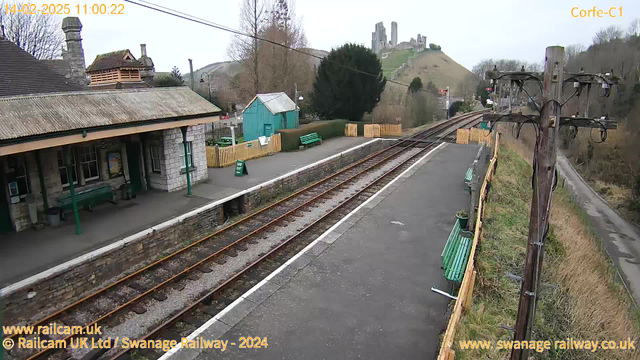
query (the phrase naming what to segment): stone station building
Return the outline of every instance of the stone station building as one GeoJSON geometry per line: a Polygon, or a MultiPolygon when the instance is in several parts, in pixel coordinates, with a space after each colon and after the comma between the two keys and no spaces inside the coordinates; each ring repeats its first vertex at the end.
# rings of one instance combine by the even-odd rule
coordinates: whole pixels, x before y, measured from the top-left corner
{"type": "Polygon", "coordinates": [[[0,206],[7,207],[0,213],[4,231],[20,231],[45,220],[45,209],[59,206],[61,199],[70,195],[72,177],[75,194],[109,186],[115,199],[121,196],[123,187],[132,193],[148,189],[175,191],[208,178],[203,123],[218,121],[219,109],[186,87],[110,91],[85,91],[0,97],[0,183],[4,191],[0,194],[0,206]],[[38,214],[37,219],[30,218],[28,202],[35,202],[38,214]],[[187,165],[191,176],[187,180],[187,165]],[[185,147],[187,155],[188,165],[185,160],[185,147]]]}

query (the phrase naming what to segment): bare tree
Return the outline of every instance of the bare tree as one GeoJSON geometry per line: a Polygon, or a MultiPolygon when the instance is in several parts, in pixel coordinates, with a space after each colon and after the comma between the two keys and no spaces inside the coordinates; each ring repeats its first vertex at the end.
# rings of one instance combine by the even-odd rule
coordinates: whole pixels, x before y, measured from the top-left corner
{"type": "MultiPolygon", "coordinates": [[[[267,91],[286,91],[290,97],[294,97],[294,84],[297,83],[300,90],[305,91],[310,91],[313,74],[313,68],[309,58],[305,55],[268,42],[262,44],[260,51],[260,60],[269,71],[263,73],[262,80],[267,91]]],[[[262,37],[290,48],[297,49],[305,49],[307,45],[306,37],[301,23],[295,16],[295,3],[291,0],[276,0],[272,5],[268,21],[262,32],[262,37]]]]}
{"type": "Polygon", "coordinates": [[[258,54],[261,44],[257,38],[260,34],[266,14],[265,9],[265,5],[259,0],[244,0],[240,10],[240,30],[244,33],[252,37],[236,35],[229,47],[228,52],[229,56],[234,60],[239,62],[247,70],[242,74],[249,75],[237,83],[244,84],[249,80],[251,89],[244,89],[242,90],[253,92],[254,95],[260,92],[260,75],[258,54]]]}
{"type": "Polygon", "coordinates": [[[631,37],[636,36],[640,36],[640,18],[635,18],[630,24],[627,31],[627,36],[631,37]]]}
{"type": "Polygon", "coordinates": [[[576,60],[579,54],[586,50],[582,44],[577,43],[569,45],[565,48],[565,67],[569,67],[567,69],[572,71],[576,71],[578,69],[573,69],[576,60]]]}
{"type": "Polygon", "coordinates": [[[486,72],[492,70],[494,65],[495,65],[495,61],[492,59],[486,59],[482,60],[472,68],[472,72],[480,78],[480,79],[485,80],[486,74],[486,72]]]}
{"type": "Polygon", "coordinates": [[[523,67],[524,66],[526,71],[529,72],[543,72],[544,68],[543,63],[541,62],[534,62],[530,63],[523,63],[523,67]]]}
{"type": "Polygon", "coordinates": [[[17,3],[8,3],[3,0],[0,0],[0,25],[4,26],[5,35],[7,39],[29,53],[37,59],[52,59],[60,56],[62,47],[64,40],[64,36],[61,30],[61,21],[57,16],[53,15],[33,14],[18,12],[17,9],[27,8],[30,5],[19,2],[17,3]],[[16,12],[12,11],[14,5],[16,12]],[[6,6],[9,5],[8,12],[6,6]]]}
{"type": "Polygon", "coordinates": [[[623,30],[617,26],[613,25],[606,28],[599,30],[596,34],[593,39],[593,44],[601,44],[613,41],[619,39],[623,38],[623,30]]]}

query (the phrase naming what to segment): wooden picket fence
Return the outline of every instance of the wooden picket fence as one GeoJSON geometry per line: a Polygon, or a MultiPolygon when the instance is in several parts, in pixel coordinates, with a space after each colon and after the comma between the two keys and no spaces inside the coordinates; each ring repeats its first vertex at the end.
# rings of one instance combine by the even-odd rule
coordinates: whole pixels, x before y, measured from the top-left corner
{"type": "Polygon", "coordinates": [[[402,136],[402,125],[400,124],[380,124],[381,128],[380,127],[380,132],[381,136],[402,136]]]}
{"type": "Polygon", "coordinates": [[[487,194],[487,187],[495,170],[498,150],[499,135],[496,135],[492,158],[489,164],[479,195],[478,205],[474,236],[472,246],[464,275],[445,334],[441,344],[438,360],[454,360],[455,352],[452,348],[457,325],[460,319],[463,309],[468,310],[471,306],[473,290],[476,276],[476,271],[474,267],[475,253],[482,229],[482,216],[487,194]]]}
{"type": "Polygon", "coordinates": [[[481,144],[490,143],[491,139],[490,132],[489,130],[485,130],[478,128],[473,128],[469,129],[458,129],[456,133],[456,143],[461,144],[467,144],[470,142],[476,142],[481,145],[481,144]]]}
{"type": "Polygon", "coordinates": [[[402,124],[364,124],[364,138],[370,138],[386,136],[402,136],[402,124]]]}
{"type": "Polygon", "coordinates": [[[350,137],[357,137],[357,124],[354,124],[348,123],[346,124],[345,125],[345,136],[350,137]]]}
{"type": "Polygon", "coordinates": [[[490,134],[489,130],[486,130],[478,128],[471,128],[470,131],[469,137],[469,141],[474,142],[478,142],[478,144],[481,144],[488,143],[490,138],[489,134],[490,134]]]}
{"type": "Polygon", "coordinates": [[[274,153],[281,151],[281,134],[272,134],[269,143],[263,146],[259,144],[259,140],[255,140],[227,147],[207,146],[206,149],[208,167],[222,167],[235,164],[237,160],[245,160],[262,157],[274,153]]]}
{"type": "Polygon", "coordinates": [[[468,144],[469,142],[469,130],[467,129],[457,129],[456,136],[456,143],[459,144],[468,144]]]}
{"type": "Polygon", "coordinates": [[[367,138],[376,138],[381,136],[381,129],[380,124],[365,124],[364,127],[364,137],[367,138]]]}

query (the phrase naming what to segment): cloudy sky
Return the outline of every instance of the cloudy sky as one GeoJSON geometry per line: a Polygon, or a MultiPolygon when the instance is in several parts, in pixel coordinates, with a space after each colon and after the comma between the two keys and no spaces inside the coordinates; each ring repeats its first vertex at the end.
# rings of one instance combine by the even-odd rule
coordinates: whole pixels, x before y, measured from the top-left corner
{"type": "MultiPolygon", "coordinates": [[[[398,41],[406,41],[420,33],[427,36],[427,42],[439,44],[450,57],[469,69],[480,60],[487,58],[515,58],[531,62],[543,60],[545,46],[579,43],[589,46],[595,32],[604,26],[617,25],[625,29],[634,18],[640,17],[640,0],[591,1],[577,0],[545,0],[533,1],[507,0],[480,1],[476,0],[418,0],[414,1],[390,0],[379,1],[329,0],[297,0],[295,6],[297,16],[302,19],[310,47],[327,50],[350,41],[370,46],[372,32],[376,22],[383,21],[390,38],[392,20],[398,22],[398,41]],[[595,7],[606,12],[612,7],[622,8],[622,16],[615,10],[616,18],[576,18],[571,15],[572,8],[589,9],[595,7]]],[[[184,73],[188,72],[188,58],[192,58],[196,69],[213,62],[228,60],[227,48],[233,36],[229,33],[163,14],[122,1],[125,15],[80,15],[84,28],[82,34],[87,66],[91,63],[97,54],[128,48],[137,58],[140,54],[139,43],[147,43],[148,55],[153,58],[157,71],[169,71],[175,64],[184,73]]],[[[239,28],[239,10],[242,0],[150,0],[154,3],[208,20],[232,28],[239,28]]],[[[95,2],[66,0],[71,4],[94,4],[95,2]]],[[[121,3],[120,0],[102,1],[107,5],[121,3]]]]}

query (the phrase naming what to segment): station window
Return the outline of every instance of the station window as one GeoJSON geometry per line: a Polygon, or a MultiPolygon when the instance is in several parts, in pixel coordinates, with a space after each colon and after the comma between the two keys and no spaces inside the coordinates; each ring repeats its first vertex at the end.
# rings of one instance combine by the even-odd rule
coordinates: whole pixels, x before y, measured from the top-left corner
{"type": "MultiPolygon", "coordinates": [[[[192,142],[186,142],[188,161],[189,167],[193,167],[192,147],[192,142]]],[[[181,160],[181,169],[185,169],[186,168],[185,164],[184,153],[184,144],[180,144],[181,152],[181,156],[180,154],[181,160]]]]}
{"type": "Polygon", "coordinates": [[[19,196],[21,200],[28,194],[32,192],[30,187],[26,161],[24,156],[8,156],[8,165],[10,170],[7,174],[7,178],[9,185],[11,196],[19,196]]]}
{"type": "Polygon", "coordinates": [[[162,151],[160,146],[152,145],[150,145],[149,148],[150,149],[151,167],[153,172],[160,173],[161,171],[162,151]]]}
{"type": "MultiPolygon", "coordinates": [[[[57,157],[60,176],[61,183],[63,188],[69,186],[68,174],[65,166],[63,158],[63,154],[60,149],[57,153],[57,157]]],[[[71,173],[73,178],[73,183],[76,184],[78,183],[77,178],[76,160],[75,156],[75,152],[73,148],[71,150],[72,169],[71,173]]]]}
{"type": "Polygon", "coordinates": [[[98,159],[95,147],[94,145],[89,145],[80,147],[81,154],[80,158],[80,162],[85,181],[95,180],[99,178],[99,174],[98,159]]]}

